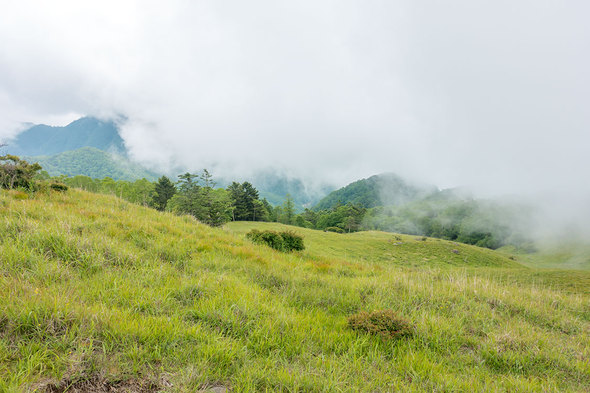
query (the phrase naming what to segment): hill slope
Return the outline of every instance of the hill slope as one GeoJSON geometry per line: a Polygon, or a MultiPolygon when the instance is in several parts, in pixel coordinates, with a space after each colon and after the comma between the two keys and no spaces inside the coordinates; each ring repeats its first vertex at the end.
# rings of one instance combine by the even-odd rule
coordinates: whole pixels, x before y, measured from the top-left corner
{"type": "Polygon", "coordinates": [[[331,208],[340,203],[342,204],[353,203],[368,208],[385,205],[400,205],[415,200],[423,198],[439,190],[433,186],[414,185],[408,182],[396,175],[391,173],[385,173],[356,181],[344,187],[332,192],[322,199],[314,206],[314,210],[322,210],[331,208]]]}
{"type": "Polygon", "coordinates": [[[44,125],[35,125],[17,135],[15,139],[9,143],[6,149],[9,154],[20,156],[49,156],[64,152],[78,149],[82,147],[92,147],[105,151],[113,151],[124,155],[126,151],[123,141],[118,132],[117,126],[113,122],[105,121],[90,117],[84,117],[73,122],[64,127],[55,127],[44,125]]]}
{"type": "Polygon", "coordinates": [[[132,162],[123,156],[101,150],[91,147],[84,147],[76,150],[64,152],[51,156],[24,157],[31,162],[37,162],[52,176],[57,176],[62,175],[71,176],[82,175],[100,179],[110,177],[116,180],[135,180],[143,178],[153,181],[157,179],[158,175],[146,169],[140,165],[132,162]]]}
{"type": "MultiPolygon", "coordinates": [[[[392,265],[411,267],[448,267],[452,266],[469,267],[489,267],[522,268],[523,266],[512,260],[508,256],[486,249],[465,244],[436,239],[389,233],[377,231],[367,231],[345,234],[341,234],[297,227],[295,231],[304,236],[308,247],[312,250],[313,255],[328,258],[340,258],[352,262],[382,262],[392,265]]],[[[281,231],[294,228],[287,225],[277,223],[255,222],[230,222],[225,226],[235,233],[243,235],[252,229],[281,231]]]]}
{"type": "MultiPolygon", "coordinates": [[[[377,244],[386,243],[393,257],[397,246],[385,240],[393,234],[368,233],[347,249],[340,248],[346,241],[306,231],[308,249],[302,253],[286,255],[245,241],[239,234],[207,227],[187,217],[177,217],[123,202],[116,198],[71,190],[64,194],[53,193],[23,200],[23,193],[0,191],[0,391],[134,391],[138,392],[227,390],[243,392],[278,391],[322,392],[342,391],[586,391],[590,383],[590,326],[589,293],[577,289],[528,279],[533,273],[543,277],[545,272],[522,268],[486,249],[481,257],[489,268],[470,263],[479,256],[479,248],[461,247],[458,254],[469,257],[466,265],[455,267],[458,259],[445,263],[447,243],[430,240],[415,245],[405,236],[407,264],[380,255],[377,244]],[[347,317],[356,312],[387,308],[409,320],[414,336],[395,342],[348,329],[347,317]],[[365,259],[361,249],[363,242],[373,244],[365,259]]],[[[570,271],[559,271],[567,280],[574,277],[570,271]]]]}

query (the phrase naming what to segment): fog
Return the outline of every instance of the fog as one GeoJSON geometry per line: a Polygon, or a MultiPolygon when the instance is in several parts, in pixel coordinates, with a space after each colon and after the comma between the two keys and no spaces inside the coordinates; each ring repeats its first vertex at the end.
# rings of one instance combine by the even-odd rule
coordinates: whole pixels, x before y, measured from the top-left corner
{"type": "Polygon", "coordinates": [[[119,119],[123,136],[133,158],[154,168],[207,167],[221,175],[241,174],[269,167],[316,182],[327,181],[337,185],[386,171],[443,187],[466,186],[485,196],[518,195],[544,199],[549,211],[563,210],[561,216],[590,217],[590,183],[586,172],[590,166],[590,24],[590,3],[583,1],[371,1],[312,1],[282,2],[270,1],[130,1],[126,2],[24,1],[4,3],[0,24],[0,138],[6,139],[20,131],[23,122],[63,124],[82,115],[119,119]]]}

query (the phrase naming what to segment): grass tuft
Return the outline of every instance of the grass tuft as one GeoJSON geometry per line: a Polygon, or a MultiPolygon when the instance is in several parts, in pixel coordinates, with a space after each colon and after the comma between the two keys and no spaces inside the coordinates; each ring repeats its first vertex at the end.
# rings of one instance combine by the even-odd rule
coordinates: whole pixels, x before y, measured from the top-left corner
{"type": "Polygon", "coordinates": [[[377,335],[383,338],[390,339],[399,339],[404,337],[408,337],[412,335],[412,329],[409,322],[399,316],[392,310],[379,310],[368,313],[369,312],[361,312],[353,315],[348,318],[348,324],[351,329],[365,332],[373,335],[377,335]]]}

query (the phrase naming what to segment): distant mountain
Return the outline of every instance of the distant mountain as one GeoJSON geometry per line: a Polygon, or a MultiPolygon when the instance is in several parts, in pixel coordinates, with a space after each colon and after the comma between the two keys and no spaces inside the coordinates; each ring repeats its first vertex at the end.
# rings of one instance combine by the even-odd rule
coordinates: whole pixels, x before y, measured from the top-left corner
{"type": "Polygon", "coordinates": [[[35,125],[18,134],[16,138],[9,142],[5,149],[7,153],[19,156],[50,156],[68,151],[72,151],[84,147],[92,147],[100,150],[116,152],[121,155],[127,155],[123,140],[120,136],[116,124],[110,121],[104,121],[91,117],[84,117],[63,127],[56,127],[45,125],[35,125]]]}
{"type": "MultiPolygon", "coordinates": [[[[114,179],[133,180],[144,177],[151,180],[156,179],[158,175],[127,159],[127,151],[116,124],[111,121],[105,121],[90,117],[83,117],[63,127],[56,127],[45,125],[33,125],[19,134],[3,148],[3,152],[23,157],[33,162],[39,162],[46,171],[55,176],[60,175],[72,176],[83,175],[95,178],[110,177],[114,179]]],[[[232,179],[218,179],[218,187],[226,187],[234,180],[242,182],[249,181],[259,190],[260,195],[274,205],[281,205],[288,193],[293,198],[297,211],[302,211],[304,207],[311,206],[333,189],[326,186],[310,188],[302,180],[281,174],[271,170],[262,170],[249,177],[239,175],[232,179]]],[[[186,172],[186,169],[178,169],[178,173],[186,172]]],[[[169,174],[172,179],[176,180],[175,174],[169,174]]]]}
{"type": "Polygon", "coordinates": [[[386,205],[399,205],[428,197],[437,193],[439,189],[434,186],[424,185],[420,185],[409,182],[392,173],[387,173],[376,175],[369,178],[356,181],[344,187],[332,192],[322,199],[314,206],[314,210],[322,210],[331,208],[339,204],[353,203],[368,208],[386,205]]]}
{"type": "Polygon", "coordinates": [[[135,180],[143,178],[153,181],[157,179],[159,175],[148,170],[138,164],[131,162],[124,156],[90,147],[83,147],[72,151],[68,151],[49,156],[24,157],[31,162],[37,162],[52,176],[66,175],[67,176],[83,175],[95,178],[99,178],[110,177],[116,180],[135,180]]]}

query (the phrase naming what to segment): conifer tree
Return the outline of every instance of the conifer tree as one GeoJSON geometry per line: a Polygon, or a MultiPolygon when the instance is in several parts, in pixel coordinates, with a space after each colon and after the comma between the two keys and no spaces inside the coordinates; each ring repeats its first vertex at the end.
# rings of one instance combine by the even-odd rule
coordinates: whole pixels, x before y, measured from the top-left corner
{"type": "Polygon", "coordinates": [[[155,192],[152,199],[152,204],[156,209],[161,211],[165,209],[169,199],[176,193],[176,189],[174,185],[170,179],[165,176],[161,176],[155,186],[155,192]]]}

